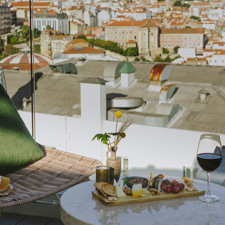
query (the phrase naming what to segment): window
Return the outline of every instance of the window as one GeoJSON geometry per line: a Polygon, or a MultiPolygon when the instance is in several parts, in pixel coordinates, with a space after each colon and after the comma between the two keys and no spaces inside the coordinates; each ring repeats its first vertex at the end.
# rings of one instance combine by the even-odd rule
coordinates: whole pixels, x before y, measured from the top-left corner
{"type": "Polygon", "coordinates": [[[168,44],[168,49],[170,46],[170,44],[168,44]]]}
{"type": "Polygon", "coordinates": [[[164,48],[168,47],[166,46],[168,45],[164,44],[164,48]]]}
{"type": "Polygon", "coordinates": [[[180,37],[180,40],[182,40],[182,37],[180,37]]]}
{"type": "Polygon", "coordinates": [[[132,31],[130,31],[130,34],[132,34],[132,31]]]}
{"type": "Polygon", "coordinates": [[[135,41],[136,40],[136,36],[134,36],[135,41]]]}
{"type": "Polygon", "coordinates": [[[166,40],[166,37],[164,37],[164,40],[166,40]]]}
{"type": "Polygon", "coordinates": [[[178,40],[178,37],[176,37],[176,40],[178,40]]]}
{"type": "Polygon", "coordinates": [[[189,37],[189,40],[191,40],[191,37],[189,37]]]}
{"type": "Polygon", "coordinates": [[[172,44],[171,46],[173,49],[174,45],[174,44],[172,44]]]}
{"type": "Polygon", "coordinates": [[[170,37],[168,37],[168,40],[170,40],[170,37]]]}
{"type": "Polygon", "coordinates": [[[174,37],[172,37],[172,40],[174,40],[174,37]]]}

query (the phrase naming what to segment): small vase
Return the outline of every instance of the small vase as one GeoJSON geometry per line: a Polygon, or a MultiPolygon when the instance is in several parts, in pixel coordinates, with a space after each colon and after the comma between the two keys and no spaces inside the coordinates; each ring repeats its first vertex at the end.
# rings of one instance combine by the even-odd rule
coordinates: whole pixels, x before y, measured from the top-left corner
{"type": "Polygon", "coordinates": [[[117,183],[119,179],[120,178],[121,168],[121,163],[120,159],[116,158],[116,152],[117,148],[111,147],[109,151],[106,152],[106,166],[111,167],[114,169],[114,179],[115,179],[117,183]],[[111,157],[109,157],[108,153],[111,153],[111,157]]]}

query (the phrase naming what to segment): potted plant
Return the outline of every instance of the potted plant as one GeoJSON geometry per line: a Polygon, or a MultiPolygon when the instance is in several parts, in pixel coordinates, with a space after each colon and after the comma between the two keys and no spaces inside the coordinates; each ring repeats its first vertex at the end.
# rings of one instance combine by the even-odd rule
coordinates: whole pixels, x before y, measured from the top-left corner
{"type": "Polygon", "coordinates": [[[107,158],[106,162],[106,166],[112,167],[114,170],[114,177],[116,181],[118,181],[120,176],[121,168],[121,164],[120,159],[116,158],[116,154],[118,147],[118,145],[121,140],[122,139],[126,137],[126,133],[125,132],[132,123],[134,121],[130,121],[122,123],[120,127],[117,132],[118,123],[118,119],[122,117],[122,112],[120,111],[116,111],[115,115],[117,119],[116,123],[116,127],[115,132],[105,132],[104,134],[100,133],[95,135],[92,140],[94,140],[96,139],[101,141],[102,143],[107,145],[108,149],[108,150],[106,153],[106,158],[107,158]],[[111,153],[111,157],[109,157],[109,153],[111,153]],[[112,140],[113,137],[113,142],[112,140]]]}

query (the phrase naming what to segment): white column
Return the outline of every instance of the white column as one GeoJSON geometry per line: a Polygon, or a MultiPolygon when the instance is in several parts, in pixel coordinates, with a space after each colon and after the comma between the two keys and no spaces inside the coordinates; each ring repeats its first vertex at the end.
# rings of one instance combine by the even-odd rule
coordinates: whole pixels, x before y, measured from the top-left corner
{"type": "Polygon", "coordinates": [[[95,151],[89,156],[103,160],[105,156],[105,151],[102,149],[105,147],[101,142],[96,140],[94,141],[89,141],[98,133],[102,133],[106,132],[103,127],[104,123],[106,119],[106,99],[105,84],[107,81],[97,77],[88,77],[81,81],[80,80],[81,108],[81,127],[75,129],[80,129],[80,134],[84,140],[86,140],[84,145],[88,148],[95,149],[99,149],[99,151],[95,151]]]}

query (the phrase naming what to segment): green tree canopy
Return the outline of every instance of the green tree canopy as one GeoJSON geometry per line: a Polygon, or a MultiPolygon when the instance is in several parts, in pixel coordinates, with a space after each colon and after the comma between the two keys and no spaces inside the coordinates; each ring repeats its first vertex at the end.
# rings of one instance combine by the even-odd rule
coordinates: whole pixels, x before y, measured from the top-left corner
{"type": "Polygon", "coordinates": [[[47,25],[46,28],[46,30],[51,30],[51,26],[49,25],[47,25]]]}
{"type": "Polygon", "coordinates": [[[163,48],[163,54],[168,54],[169,52],[170,51],[166,48],[163,48]]]}
{"type": "Polygon", "coordinates": [[[180,46],[175,46],[174,49],[173,49],[175,54],[179,53],[178,52],[178,48],[179,50],[180,46]]]}
{"type": "Polygon", "coordinates": [[[14,45],[15,44],[17,43],[18,39],[16,36],[10,38],[10,43],[14,45]]]}
{"type": "Polygon", "coordinates": [[[15,48],[12,44],[8,44],[10,45],[5,46],[4,50],[2,54],[4,58],[10,55],[17,54],[15,53],[19,53],[20,49],[19,51],[19,48],[15,48]]]}
{"type": "Polygon", "coordinates": [[[87,41],[87,39],[85,35],[80,35],[76,37],[78,38],[76,39],[82,39],[87,41]]]}
{"type": "Polygon", "coordinates": [[[189,9],[191,5],[187,3],[185,3],[181,6],[183,7],[187,7],[185,8],[189,9]]]}
{"type": "Polygon", "coordinates": [[[181,1],[175,1],[173,5],[174,6],[179,7],[183,6],[182,5],[181,1]]]}
{"type": "Polygon", "coordinates": [[[200,21],[202,20],[200,18],[195,16],[192,16],[189,18],[200,21]]]}

